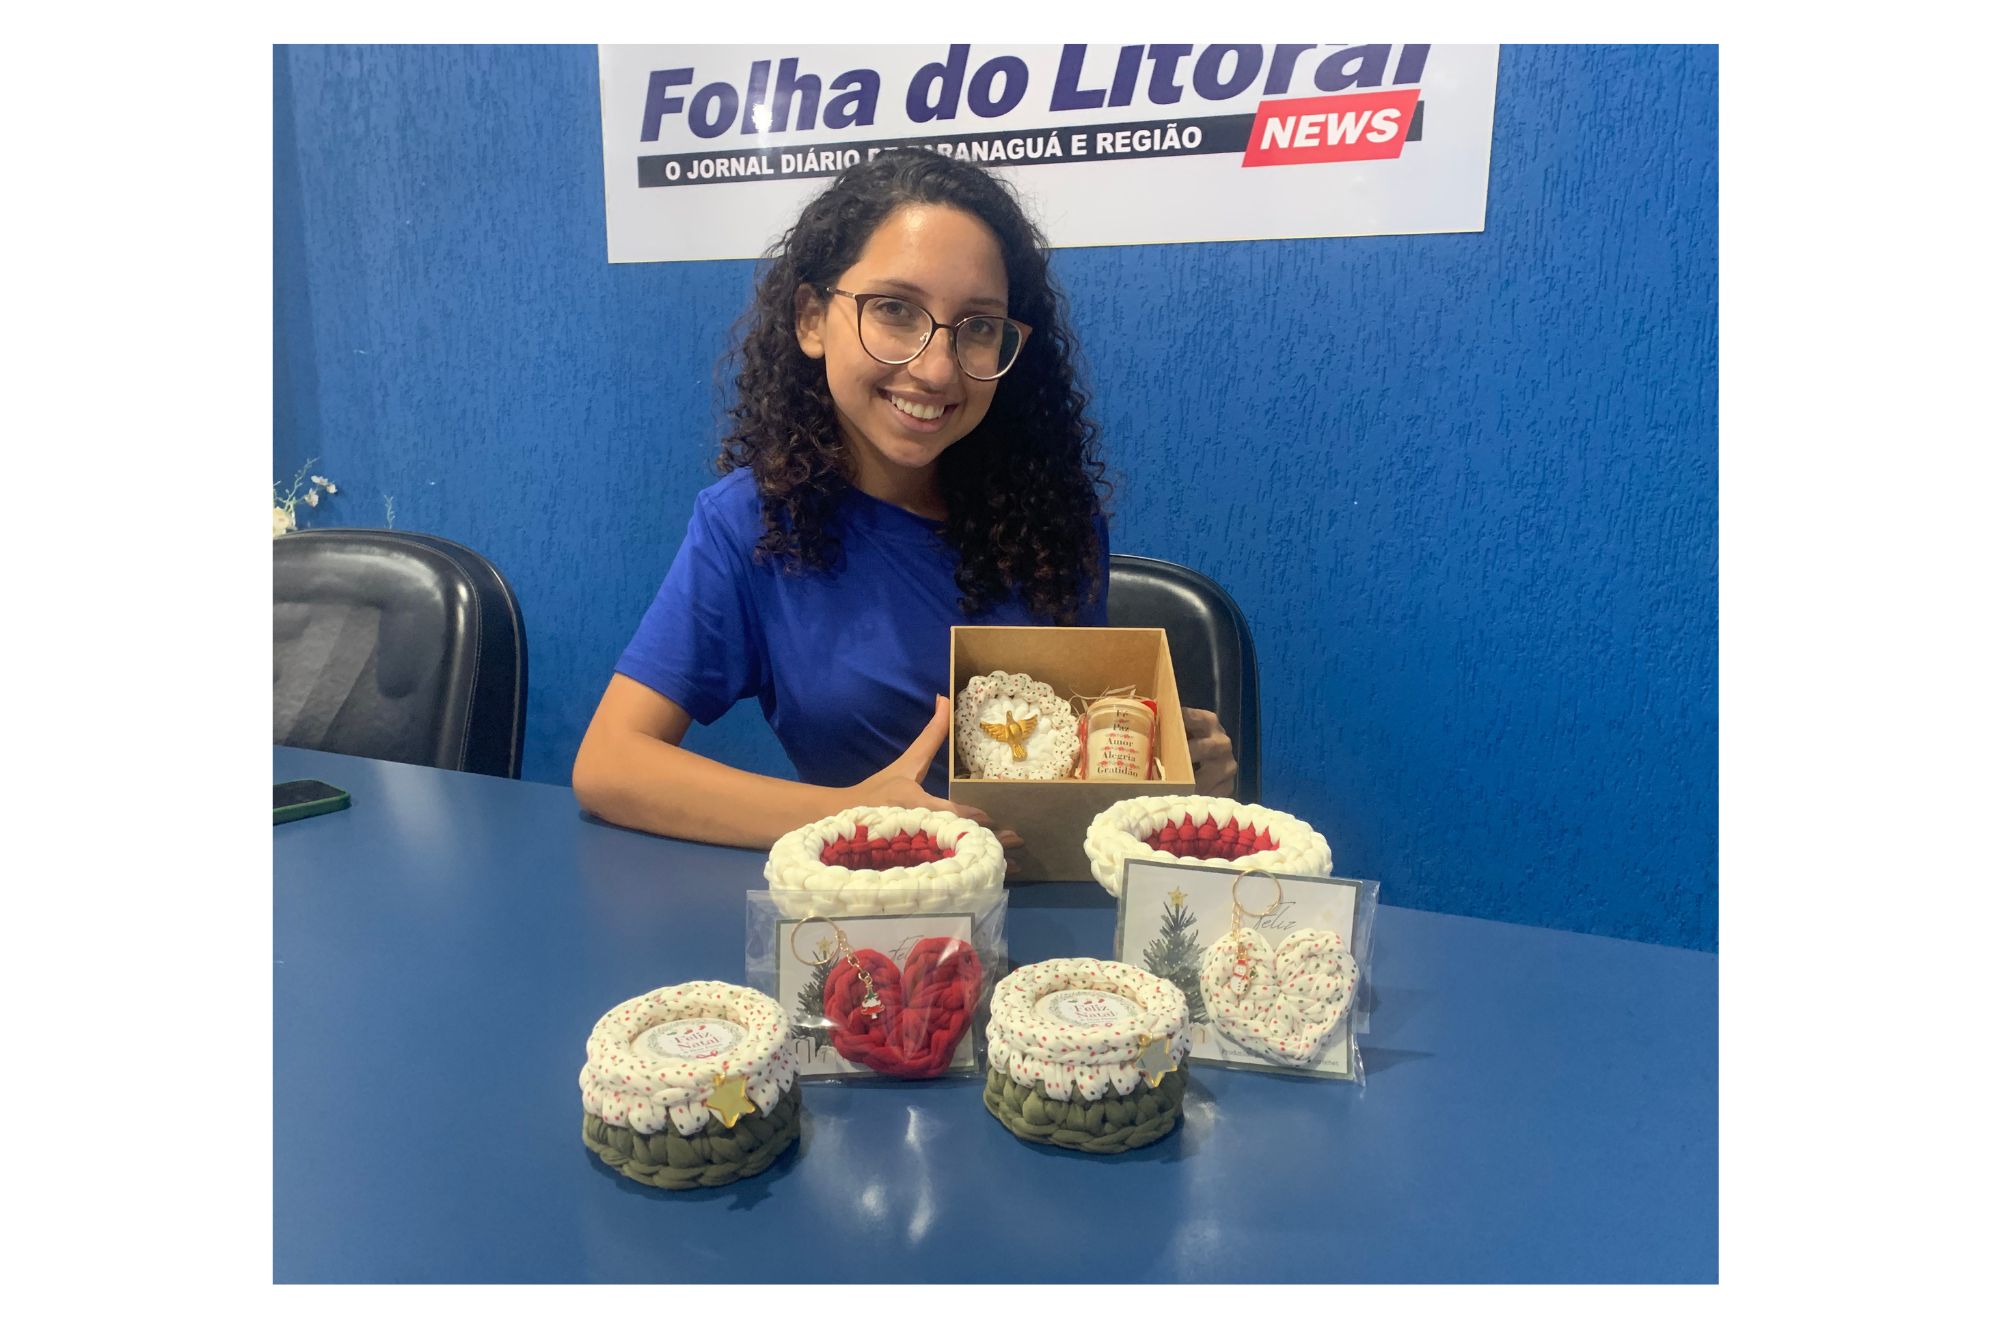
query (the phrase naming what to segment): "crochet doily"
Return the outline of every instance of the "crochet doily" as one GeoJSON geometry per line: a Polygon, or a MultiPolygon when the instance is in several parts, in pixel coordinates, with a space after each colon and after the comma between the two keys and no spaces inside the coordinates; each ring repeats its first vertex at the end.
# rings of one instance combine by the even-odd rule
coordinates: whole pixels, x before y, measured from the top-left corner
{"type": "Polygon", "coordinates": [[[1296,817],[1255,804],[1241,804],[1230,799],[1192,795],[1160,795],[1125,799],[1100,812],[1089,825],[1083,844],[1095,878],[1111,895],[1120,895],[1123,863],[1130,857],[1165,861],[1226,861],[1239,870],[1255,868],[1298,875],[1327,875],[1333,861],[1326,839],[1296,817]]]}
{"type": "Polygon", "coordinates": [[[619,1004],[601,1017],[587,1041],[588,1058],[579,1078],[585,1112],[607,1124],[653,1135],[671,1125],[680,1135],[697,1135],[712,1117],[707,1101],[719,1078],[745,1079],[745,1095],[760,1113],[770,1113],[795,1083],[796,1065],[788,1046],[788,1018],[779,1003],[757,991],[721,982],[699,981],[658,989],[619,1004]]]}
{"type": "Polygon", "coordinates": [[[988,1037],[989,1063],[1016,1084],[1041,1086],[1045,1096],[1063,1103],[1075,1096],[1096,1102],[1109,1093],[1130,1094],[1143,1079],[1143,1067],[1135,1062],[1147,1043],[1166,1042],[1170,1058],[1178,1067],[1189,1050],[1186,997],[1172,983],[1131,965],[1099,959],[1056,959],[1020,967],[1001,980],[992,993],[988,1037]],[[1081,1022],[1054,1014],[1053,999],[1070,993],[1081,1022]]]}
{"type": "Polygon", "coordinates": [[[939,810],[858,806],[787,833],[774,843],[763,870],[772,896],[784,916],[799,919],[815,914],[840,916],[977,910],[972,906],[1003,886],[1007,864],[996,834],[970,820],[939,810]]]}
{"type": "Polygon", "coordinates": [[[1079,756],[1078,717],[1067,702],[1049,686],[1021,673],[1012,674],[999,670],[972,678],[956,700],[956,741],[969,776],[977,778],[1012,779],[1055,779],[1071,776],[1079,756]],[[1011,741],[994,736],[984,725],[1006,730],[1014,722],[1019,727],[1034,719],[1029,734],[1016,734],[1027,758],[1018,762],[1011,741]]]}
{"type": "Polygon", "coordinates": [[[1303,1065],[1315,1060],[1338,1029],[1350,1005],[1356,987],[1357,967],[1338,933],[1323,929],[1299,929],[1283,939],[1276,949],[1257,930],[1233,931],[1207,949],[1198,975],[1204,1003],[1218,1029],[1247,1050],[1287,1065],[1303,1065]],[[1245,954],[1242,965],[1237,956],[1242,943],[1245,954]]]}

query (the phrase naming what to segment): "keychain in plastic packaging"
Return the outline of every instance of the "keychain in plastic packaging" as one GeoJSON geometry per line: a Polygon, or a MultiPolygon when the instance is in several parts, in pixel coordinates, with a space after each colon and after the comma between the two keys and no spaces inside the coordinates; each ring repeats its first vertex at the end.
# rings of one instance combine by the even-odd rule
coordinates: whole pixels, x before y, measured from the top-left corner
{"type": "Polygon", "coordinates": [[[899,1078],[932,1078],[949,1069],[961,1041],[971,1028],[983,985],[983,965],[974,945],[954,937],[925,937],[912,944],[903,967],[876,949],[853,949],[843,929],[830,920],[814,914],[791,930],[788,944],[798,963],[810,963],[796,947],[798,938],[814,922],[831,929],[838,959],[824,978],[822,1011],[829,1022],[832,1047],[845,1060],[899,1078]]]}
{"type": "Polygon", "coordinates": [[[1328,929],[1298,929],[1273,946],[1257,929],[1245,926],[1245,918],[1270,915],[1285,898],[1280,878],[1261,868],[1248,868],[1232,880],[1232,929],[1205,952],[1198,976],[1205,1007],[1219,1031],[1254,1054],[1292,1067],[1314,1062],[1339,1029],[1356,992],[1358,969],[1340,934],[1328,929]],[[1239,884],[1255,873],[1272,881],[1278,891],[1272,903],[1262,910],[1247,910],[1239,900],[1239,884]]]}

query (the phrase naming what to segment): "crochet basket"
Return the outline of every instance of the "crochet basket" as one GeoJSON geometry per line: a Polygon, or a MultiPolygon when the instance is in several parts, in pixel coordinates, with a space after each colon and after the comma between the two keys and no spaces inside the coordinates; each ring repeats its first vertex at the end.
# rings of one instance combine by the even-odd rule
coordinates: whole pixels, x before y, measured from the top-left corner
{"type": "Polygon", "coordinates": [[[682,1190],[723,1185],[764,1171],[799,1137],[801,1106],[786,1017],[778,1002],[750,989],[719,982],[694,982],[658,989],[620,1004],[601,1017],[587,1041],[588,1059],[579,1076],[584,1110],[583,1141],[603,1162],[634,1181],[666,1189],[682,1190]]]}
{"type": "Polygon", "coordinates": [[[1003,887],[1006,867],[1004,851],[995,834],[972,821],[941,810],[857,806],[792,831],[775,841],[763,871],[775,904],[786,917],[974,911],[974,905],[1003,887]]]}
{"type": "Polygon", "coordinates": [[[955,701],[956,743],[969,777],[996,779],[1058,779],[1071,777],[1079,759],[1078,718],[1071,705],[1048,684],[1034,680],[1028,674],[997,671],[973,677],[955,701]],[[1010,742],[995,737],[982,727],[984,723],[1002,725],[1011,719],[1022,720],[1035,715],[1033,732],[1019,739],[1027,758],[1018,762],[1010,742]]]}
{"type": "Polygon", "coordinates": [[[1176,861],[1225,861],[1241,871],[1250,868],[1301,875],[1327,875],[1333,867],[1327,840],[1304,822],[1285,813],[1254,804],[1242,804],[1226,798],[1191,795],[1137,797],[1118,802],[1095,816],[1087,831],[1083,845],[1094,877],[1112,896],[1121,894],[1123,864],[1130,858],[1176,861]]]}
{"type": "Polygon", "coordinates": [[[1189,1046],[1186,997],[1172,983],[1130,965],[1095,959],[1056,959],[1018,968],[997,984],[992,997],[988,1036],[990,1068],[984,1094],[985,1107],[1020,1139],[1094,1153],[1119,1153],[1154,1143],[1174,1129],[1181,1115],[1189,1046]]]}

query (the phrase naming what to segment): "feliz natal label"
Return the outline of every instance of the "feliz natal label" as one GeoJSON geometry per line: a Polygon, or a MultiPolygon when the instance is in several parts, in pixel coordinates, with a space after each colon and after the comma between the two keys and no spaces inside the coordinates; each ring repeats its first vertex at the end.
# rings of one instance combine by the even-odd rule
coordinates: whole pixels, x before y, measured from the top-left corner
{"type": "Polygon", "coordinates": [[[1038,1016],[1077,1026],[1094,1027],[1137,1019],[1142,1012],[1134,1003],[1114,993],[1088,989],[1077,989],[1050,994],[1038,1002],[1036,1012],[1038,1016]]]}
{"type": "Polygon", "coordinates": [[[654,1026],[643,1035],[644,1049],[653,1056],[676,1059],[705,1059],[722,1054],[741,1043],[746,1035],[744,1028],[731,1022],[717,1019],[686,1019],[654,1026]]]}

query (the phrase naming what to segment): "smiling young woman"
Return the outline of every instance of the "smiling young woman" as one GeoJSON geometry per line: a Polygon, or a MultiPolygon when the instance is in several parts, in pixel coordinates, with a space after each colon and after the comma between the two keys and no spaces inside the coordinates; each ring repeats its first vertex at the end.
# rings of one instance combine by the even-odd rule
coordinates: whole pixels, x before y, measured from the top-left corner
{"type": "Polygon", "coordinates": [[[798,344],[804,356],[821,361],[857,489],[936,520],[947,516],[937,465],[942,454],[984,422],[1002,375],[1020,352],[1029,329],[1007,317],[1008,284],[999,241],[991,228],[969,213],[936,204],[908,204],[887,215],[836,287],[799,286],[796,293],[798,344]]]}
{"type": "MultiPolygon", "coordinates": [[[[987,819],[945,800],[949,628],[955,624],[1104,625],[1108,545],[1094,427],[1074,375],[1064,301],[1049,272],[1043,240],[1007,187],[982,169],[926,151],[905,149],[850,167],[809,203],[763,265],[741,343],[718,482],[698,496],[683,545],[608,685],[576,758],[573,787],[586,810],[623,825],[710,842],[765,848],[787,830],[854,805],[929,807],[987,819]],[[691,722],[710,723],[746,697],[754,697],[799,774],[795,782],[748,774],[681,749],[691,722]]],[[[1211,716],[1189,713],[1208,751],[1229,745],[1211,716]]]]}

